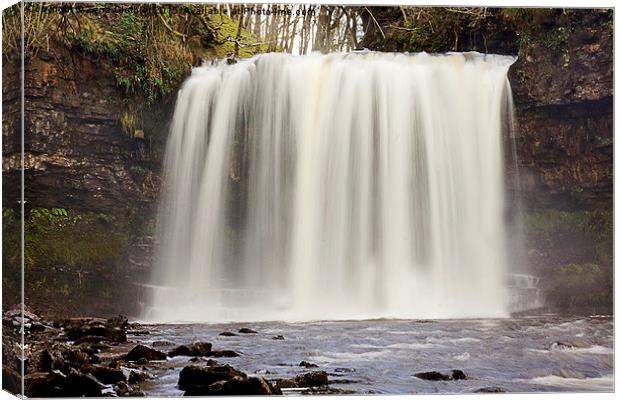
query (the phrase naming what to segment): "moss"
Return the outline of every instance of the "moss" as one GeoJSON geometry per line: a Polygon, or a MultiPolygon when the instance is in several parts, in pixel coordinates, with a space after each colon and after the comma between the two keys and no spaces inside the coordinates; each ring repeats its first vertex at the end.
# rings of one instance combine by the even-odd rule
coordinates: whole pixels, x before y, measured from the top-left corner
{"type": "MultiPolygon", "coordinates": [[[[221,14],[212,14],[208,15],[208,21],[215,33],[215,42],[220,43],[214,49],[214,56],[217,58],[223,58],[232,56],[234,52],[235,43],[227,39],[236,38],[239,20],[233,20],[229,15],[221,14]]],[[[239,47],[239,52],[238,57],[243,58],[251,57],[258,53],[267,51],[267,44],[261,44],[254,46],[245,45],[248,43],[255,43],[256,39],[253,35],[242,29],[240,42],[245,44],[239,47]]]]}
{"type": "Polygon", "coordinates": [[[74,17],[76,25],[57,33],[57,38],[70,47],[83,53],[104,58],[116,65],[115,72],[117,83],[128,95],[142,95],[149,103],[172,92],[191,68],[192,55],[181,39],[169,31],[159,20],[162,11],[158,8],[145,9],[141,6],[125,6],[120,12],[102,10],[103,17],[90,13],[77,11],[74,17]]]}
{"type": "Polygon", "coordinates": [[[583,231],[587,225],[590,217],[588,211],[567,211],[555,209],[545,209],[525,214],[524,220],[528,233],[535,235],[554,233],[563,233],[583,231]]]}
{"type": "MultiPolygon", "coordinates": [[[[115,265],[119,262],[122,255],[129,236],[129,226],[118,218],[109,214],[97,213],[76,213],[60,208],[35,208],[30,210],[25,219],[24,232],[24,264],[26,269],[36,267],[55,267],[60,266],[77,270],[86,270],[94,266],[106,264],[115,265]]],[[[3,209],[3,260],[10,265],[20,265],[20,238],[19,219],[15,217],[15,213],[9,209],[3,209]]]]}
{"type": "MultiPolygon", "coordinates": [[[[50,40],[67,48],[73,53],[80,53],[84,56],[101,62],[101,67],[112,70],[123,97],[121,101],[128,106],[119,118],[125,131],[130,135],[137,129],[142,129],[143,111],[161,100],[168,101],[191,70],[192,65],[204,57],[227,57],[234,53],[234,39],[237,34],[238,21],[229,16],[210,12],[215,5],[133,4],[109,4],[87,3],[58,5],[45,3],[27,3],[25,10],[25,21],[29,28],[27,42],[28,56],[34,56],[42,48],[49,47],[50,40]]],[[[11,48],[4,53],[5,58],[18,55],[20,26],[19,9],[14,7],[3,14],[3,39],[11,48]]],[[[249,33],[242,29],[238,57],[250,57],[259,52],[266,50],[266,45],[250,45],[257,40],[249,33]]]]}
{"type": "Polygon", "coordinates": [[[524,214],[523,220],[527,233],[536,239],[549,235],[553,235],[567,233],[582,233],[586,235],[591,236],[595,243],[596,252],[594,261],[604,264],[610,264],[613,256],[613,211],[608,209],[598,210],[584,210],[570,211],[554,209],[545,209],[524,214]]]}
{"type": "Polygon", "coordinates": [[[588,263],[584,264],[572,264],[561,266],[555,275],[553,280],[547,293],[547,304],[558,307],[577,307],[596,306],[608,304],[611,305],[613,297],[613,285],[611,272],[594,263],[588,263]]]}

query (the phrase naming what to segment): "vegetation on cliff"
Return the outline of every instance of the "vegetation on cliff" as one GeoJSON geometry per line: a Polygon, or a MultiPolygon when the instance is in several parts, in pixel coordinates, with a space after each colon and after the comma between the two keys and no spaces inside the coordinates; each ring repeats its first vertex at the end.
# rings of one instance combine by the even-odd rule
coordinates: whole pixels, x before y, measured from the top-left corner
{"type": "Polygon", "coordinates": [[[575,210],[543,209],[524,214],[524,224],[526,231],[530,260],[536,274],[543,277],[547,306],[555,308],[598,307],[609,307],[613,302],[613,213],[611,209],[575,210]]]}
{"type": "Polygon", "coordinates": [[[610,94],[612,75],[603,67],[611,61],[613,30],[613,9],[514,8],[410,7],[372,7],[362,16],[366,21],[367,30],[362,42],[363,47],[388,51],[430,52],[435,53],[453,51],[478,51],[484,53],[513,54],[519,57],[513,70],[516,78],[525,90],[516,85],[517,96],[527,96],[529,101],[551,104],[563,103],[572,99],[591,99],[610,94]],[[590,74],[593,69],[598,74],[590,74]]]}
{"type": "MultiPolygon", "coordinates": [[[[50,41],[54,41],[83,56],[94,57],[112,66],[119,86],[129,95],[141,95],[149,102],[174,92],[193,64],[208,56],[226,57],[233,54],[230,42],[224,40],[236,34],[239,21],[222,14],[214,15],[208,11],[215,5],[133,4],[113,4],[95,3],[89,4],[25,3],[26,57],[34,57],[42,49],[50,48],[50,41]]],[[[3,38],[7,46],[5,59],[18,57],[20,47],[19,8],[14,7],[4,11],[3,38]]],[[[242,48],[237,54],[242,57],[252,56],[258,48],[242,48]]],[[[241,31],[242,38],[251,40],[251,33],[241,31]]]]}
{"type": "MultiPolygon", "coordinates": [[[[37,306],[46,305],[48,312],[62,314],[63,310],[100,309],[104,312],[113,313],[112,309],[119,309],[124,305],[119,297],[123,287],[127,286],[127,269],[124,264],[132,235],[152,235],[154,231],[153,220],[104,213],[71,211],[60,208],[33,208],[27,211],[24,223],[24,253],[25,295],[29,303],[37,306]],[[115,297],[120,304],[104,304],[115,297]]],[[[8,306],[19,301],[19,282],[21,278],[21,217],[11,208],[3,208],[2,221],[3,247],[2,261],[3,267],[3,302],[8,306]]]]}

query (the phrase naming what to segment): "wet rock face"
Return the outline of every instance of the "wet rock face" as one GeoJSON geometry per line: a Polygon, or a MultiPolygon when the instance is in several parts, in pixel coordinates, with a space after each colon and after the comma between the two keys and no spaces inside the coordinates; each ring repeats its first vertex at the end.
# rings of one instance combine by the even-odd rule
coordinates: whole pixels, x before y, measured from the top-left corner
{"type": "Polygon", "coordinates": [[[527,205],[542,207],[558,207],[575,205],[588,205],[610,207],[613,190],[613,108],[612,97],[606,97],[599,100],[553,106],[529,107],[518,105],[517,112],[519,127],[515,143],[517,152],[522,195],[527,205]]]}
{"type": "MultiPolygon", "coordinates": [[[[123,115],[131,109],[123,92],[118,86],[113,65],[103,58],[96,60],[52,41],[25,64],[24,150],[26,218],[31,208],[64,208],[74,215],[88,212],[103,213],[125,223],[139,218],[148,221],[154,217],[160,180],[159,173],[163,156],[166,124],[162,122],[156,131],[151,129],[141,137],[122,127],[123,115]]],[[[135,232],[142,229],[135,223],[119,258],[85,268],[103,272],[98,276],[86,276],[79,289],[72,290],[67,299],[67,308],[57,305],[64,300],[48,299],[35,293],[27,286],[31,303],[46,311],[52,310],[56,316],[79,315],[108,315],[120,312],[135,316],[139,311],[136,305],[135,292],[126,289],[126,282],[140,282],[152,264],[153,237],[134,238],[149,232],[135,232]],[[89,290],[90,302],[81,302],[76,292],[89,290]],[[115,302],[110,302],[110,292],[114,292],[115,302]]],[[[3,194],[3,207],[17,209],[20,204],[21,133],[19,64],[3,60],[3,194]]],[[[46,279],[46,287],[51,292],[61,292],[61,280],[74,279],[75,271],[67,269],[52,279],[46,275],[51,271],[48,265],[30,269],[29,284],[46,279]]],[[[15,293],[9,293],[10,302],[18,301],[15,293]]],[[[165,112],[161,119],[168,118],[165,112]]],[[[11,282],[10,287],[19,287],[11,282]]],[[[140,100],[129,100],[137,104],[140,100]]]]}
{"type": "MultiPolygon", "coordinates": [[[[127,106],[123,104],[122,95],[117,87],[113,66],[106,64],[105,60],[91,60],[51,42],[49,51],[42,51],[25,65],[25,135],[26,198],[31,205],[45,207],[53,205],[99,212],[113,212],[150,204],[155,200],[156,188],[133,176],[131,170],[134,165],[152,165],[157,171],[163,150],[150,149],[145,140],[136,138],[124,132],[120,120],[127,106]]],[[[3,116],[3,174],[11,181],[19,176],[19,144],[20,130],[17,86],[12,83],[3,84],[3,93],[7,95],[8,107],[3,116]]],[[[15,205],[19,194],[16,189],[5,194],[5,206],[15,205]]],[[[18,76],[19,67],[5,62],[4,77],[18,76]]]]}

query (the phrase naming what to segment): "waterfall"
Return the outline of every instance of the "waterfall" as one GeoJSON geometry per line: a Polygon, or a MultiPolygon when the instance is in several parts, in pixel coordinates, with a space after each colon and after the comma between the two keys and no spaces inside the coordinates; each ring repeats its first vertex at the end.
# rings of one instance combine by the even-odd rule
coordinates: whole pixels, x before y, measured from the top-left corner
{"type": "Polygon", "coordinates": [[[152,321],[297,320],[327,319],[501,317],[508,313],[502,130],[510,88],[506,75],[514,57],[455,52],[443,55],[358,52],[354,53],[300,56],[268,53],[230,65],[221,61],[195,68],[179,92],[166,151],[163,199],[160,214],[160,251],[150,284],[148,306],[142,318],[152,321]]]}

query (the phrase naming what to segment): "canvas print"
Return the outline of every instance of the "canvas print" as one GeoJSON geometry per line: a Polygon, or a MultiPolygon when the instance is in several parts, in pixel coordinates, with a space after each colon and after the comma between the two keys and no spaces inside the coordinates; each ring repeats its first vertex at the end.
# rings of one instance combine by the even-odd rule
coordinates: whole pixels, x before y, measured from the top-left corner
{"type": "Polygon", "coordinates": [[[31,397],[284,395],[614,392],[613,295],[613,8],[448,7],[304,4],[53,2],[23,2],[2,10],[2,388],[10,393],[31,397]]]}

